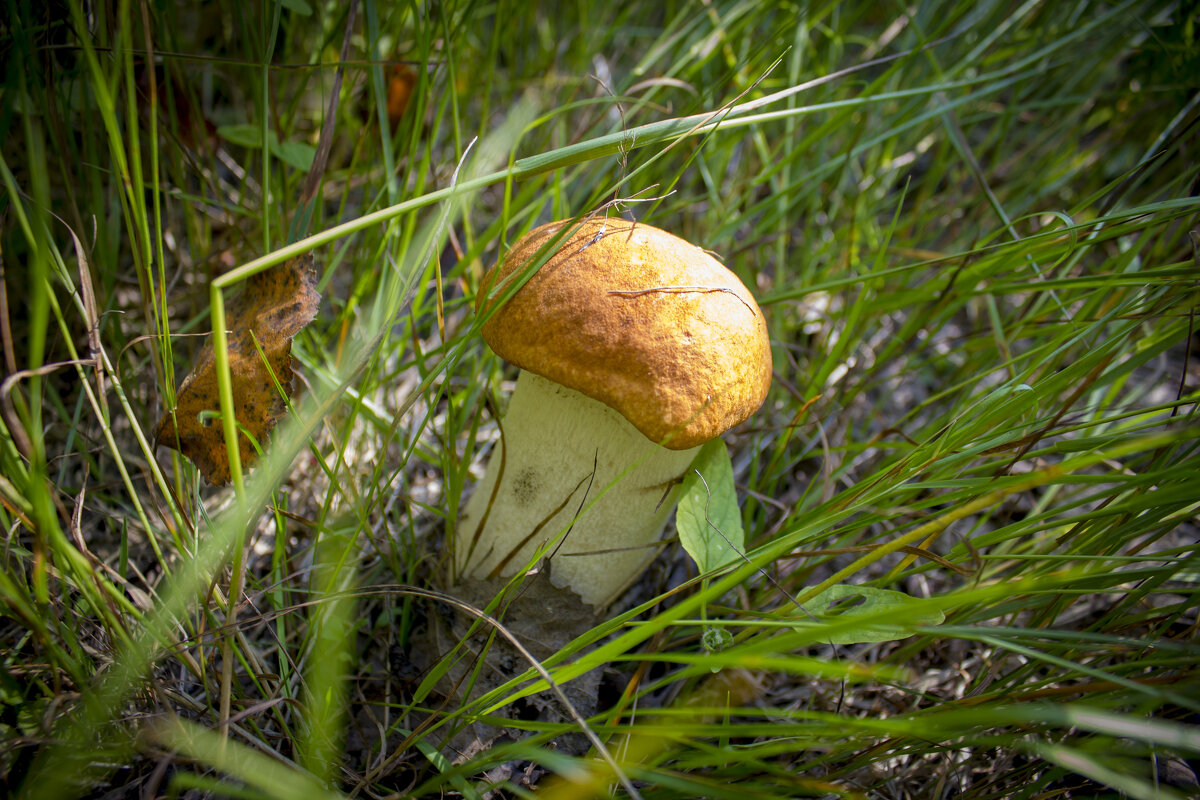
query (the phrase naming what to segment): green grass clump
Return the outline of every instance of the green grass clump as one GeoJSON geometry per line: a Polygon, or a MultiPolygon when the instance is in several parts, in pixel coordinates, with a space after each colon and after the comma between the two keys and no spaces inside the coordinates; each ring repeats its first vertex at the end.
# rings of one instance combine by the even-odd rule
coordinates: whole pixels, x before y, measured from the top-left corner
{"type": "MultiPolygon", "coordinates": [[[[1200,294],[1200,57],[1195,10],[1178,3],[635,3],[338,3],[96,4],[8,2],[0,25],[0,337],[0,523],[0,791],[20,796],[280,797],[503,796],[781,797],[1188,797],[1200,755],[1198,322],[1200,294]],[[461,603],[449,581],[445,539],[492,443],[512,371],[482,345],[472,306],[484,270],[535,224],[609,208],[711,249],[756,293],[769,324],[776,380],[763,410],[727,437],[742,505],[747,558],[702,582],[672,544],[605,623],[560,642],[542,663],[515,662],[505,683],[452,704],[435,682],[454,660],[430,655],[429,633],[461,603]],[[301,390],[258,464],[217,490],[151,436],[205,338],[249,274],[315,250],[322,311],[293,343],[301,390]],[[839,583],[908,594],[910,614],[849,615],[816,625],[797,607],[839,583]],[[562,706],[585,674],[600,675],[600,710],[584,722],[562,706]],[[388,90],[403,63],[413,79],[407,109],[388,121],[388,90]],[[460,750],[482,720],[522,731],[460,750]],[[712,628],[728,632],[724,649],[701,645],[712,628]]],[[[503,640],[509,619],[484,628],[503,640]]]]}

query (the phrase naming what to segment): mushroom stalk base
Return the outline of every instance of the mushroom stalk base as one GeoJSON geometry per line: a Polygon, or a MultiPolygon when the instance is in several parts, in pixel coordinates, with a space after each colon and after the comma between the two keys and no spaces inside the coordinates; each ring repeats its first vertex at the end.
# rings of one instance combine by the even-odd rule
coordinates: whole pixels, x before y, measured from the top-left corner
{"type": "Polygon", "coordinates": [[[484,579],[496,571],[503,578],[528,569],[538,549],[549,543],[548,565],[552,584],[575,591],[584,601],[600,608],[610,602],[635,579],[656,553],[663,526],[676,504],[680,481],[699,448],[672,451],[649,441],[623,417],[603,403],[522,370],[503,422],[503,439],[492,455],[487,470],[459,517],[455,546],[455,566],[459,580],[484,579]]]}

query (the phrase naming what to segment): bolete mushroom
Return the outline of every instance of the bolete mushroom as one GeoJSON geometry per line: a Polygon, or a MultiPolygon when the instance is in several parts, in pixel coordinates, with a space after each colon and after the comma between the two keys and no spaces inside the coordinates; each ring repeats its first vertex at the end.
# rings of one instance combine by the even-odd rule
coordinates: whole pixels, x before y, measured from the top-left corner
{"type": "Polygon", "coordinates": [[[509,576],[526,567],[536,550],[549,542],[551,583],[574,590],[584,601],[601,608],[628,586],[655,555],[666,519],[675,505],[679,483],[700,446],[747,418],[762,405],[771,380],[771,357],[765,321],[751,293],[735,275],[700,248],[653,226],[613,218],[551,223],[537,228],[515,243],[501,263],[486,275],[476,302],[477,314],[493,309],[509,278],[520,273],[563,226],[577,226],[533,276],[483,324],[483,337],[498,355],[522,369],[501,426],[502,436],[483,477],[458,519],[454,557],[459,580],[509,576]]]}

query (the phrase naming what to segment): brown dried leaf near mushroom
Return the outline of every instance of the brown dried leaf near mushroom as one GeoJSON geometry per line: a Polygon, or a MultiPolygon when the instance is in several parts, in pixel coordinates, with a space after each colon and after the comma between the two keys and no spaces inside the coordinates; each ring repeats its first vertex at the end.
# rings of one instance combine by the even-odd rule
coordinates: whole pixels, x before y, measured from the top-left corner
{"type": "Polygon", "coordinates": [[[571,221],[540,226],[515,244],[501,263],[486,276],[476,302],[477,313],[494,312],[483,326],[484,338],[498,355],[522,369],[485,475],[459,515],[454,541],[454,561],[458,580],[510,576],[526,568],[538,549],[550,541],[550,575],[553,585],[573,590],[587,603],[603,608],[632,582],[658,551],[661,532],[675,503],[679,482],[701,445],[748,418],[764,401],[771,379],[771,356],[765,321],[752,295],[735,275],[700,248],[653,226],[616,219],[593,218],[578,224],[520,289],[496,309],[508,286],[571,221]]]}
{"type": "MultiPolygon", "coordinates": [[[[319,304],[313,255],[308,253],[250,277],[241,294],[229,304],[227,341],[235,416],[239,427],[238,443],[241,462],[249,467],[258,459],[256,446],[264,446],[277,421],[286,413],[285,397],[292,396],[293,375],[291,349],[293,338],[316,316],[319,304]]],[[[175,407],[164,413],[154,429],[157,444],[178,450],[194,462],[208,483],[221,486],[231,479],[224,433],[218,416],[220,407],[213,340],[208,338],[178,390],[175,407]]]]}

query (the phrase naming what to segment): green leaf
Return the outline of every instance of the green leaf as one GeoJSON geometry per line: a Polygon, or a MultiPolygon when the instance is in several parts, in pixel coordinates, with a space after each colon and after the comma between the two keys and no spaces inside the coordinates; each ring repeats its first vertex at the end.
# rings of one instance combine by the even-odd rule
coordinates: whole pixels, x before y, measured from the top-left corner
{"type": "Polygon", "coordinates": [[[272,155],[298,170],[305,172],[309,170],[316,155],[316,148],[303,143],[290,141],[281,143],[272,141],[271,148],[272,155]]]}
{"type": "Polygon", "coordinates": [[[311,6],[304,0],[280,0],[280,5],[292,12],[304,16],[311,16],[312,12],[311,6]]]}
{"type": "Polygon", "coordinates": [[[744,550],[744,536],[733,478],[731,460],[723,440],[715,439],[703,446],[684,478],[676,516],[676,523],[682,545],[696,563],[702,575],[739,560],[744,550]]]}
{"type": "MultiPolygon", "coordinates": [[[[276,158],[300,171],[307,171],[315,158],[316,149],[310,145],[300,142],[292,141],[280,142],[274,132],[270,131],[267,138],[270,153],[276,158]]],[[[218,135],[233,144],[252,149],[262,149],[262,140],[260,128],[256,125],[240,124],[218,127],[218,135]]]]}
{"type": "Polygon", "coordinates": [[[702,646],[710,653],[714,653],[722,651],[731,646],[734,642],[733,636],[726,629],[718,627],[710,627],[704,630],[701,639],[702,646]]]}
{"type": "Polygon", "coordinates": [[[259,126],[247,124],[240,124],[236,125],[226,125],[218,127],[217,135],[233,144],[252,149],[261,149],[261,138],[259,126]]]}
{"type": "Polygon", "coordinates": [[[901,592],[854,585],[836,584],[801,605],[813,617],[796,626],[797,630],[808,630],[836,623],[837,627],[822,638],[826,641],[842,645],[903,639],[913,635],[912,627],[919,625],[936,625],[944,622],[944,615],[940,610],[928,608],[926,603],[901,592]],[[863,618],[863,624],[846,626],[857,618],[863,618]],[[880,615],[886,615],[895,622],[879,620],[880,615]]]}

